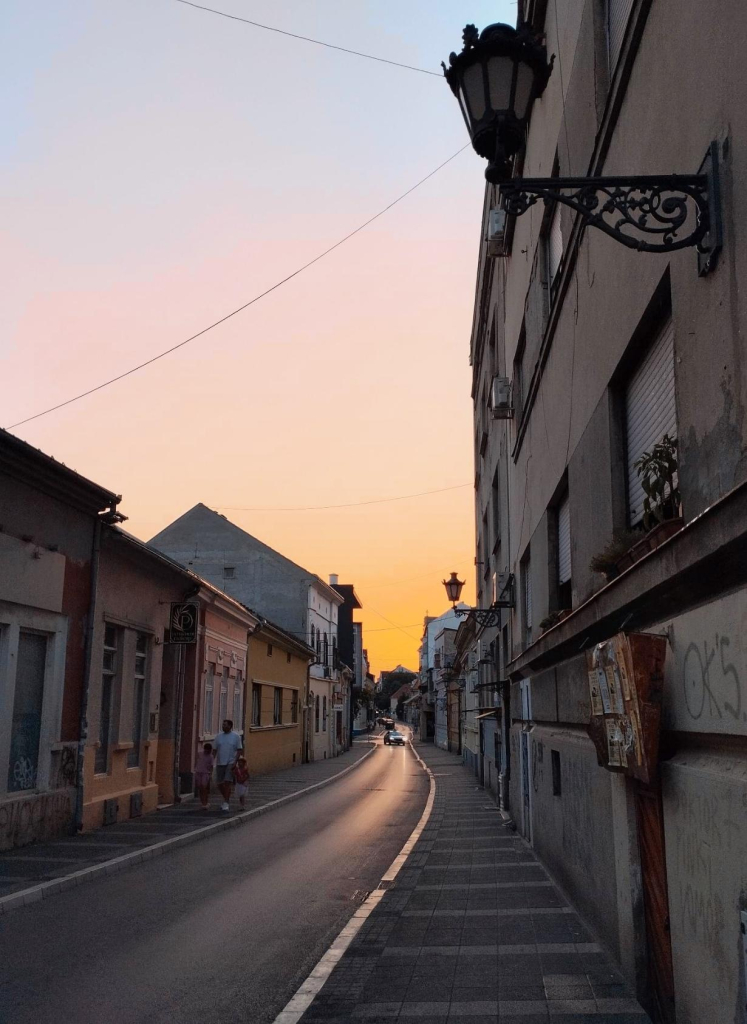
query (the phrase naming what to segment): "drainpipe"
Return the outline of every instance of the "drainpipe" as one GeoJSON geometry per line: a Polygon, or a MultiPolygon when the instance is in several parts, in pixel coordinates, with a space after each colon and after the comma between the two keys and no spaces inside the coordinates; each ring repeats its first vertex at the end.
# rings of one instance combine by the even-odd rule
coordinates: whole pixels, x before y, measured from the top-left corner
{"type": "Polygon", "coordinates": [[[90,596],[85,639],[83,691],[81,701],[76,776],[76,797],[74,823],[77,831],[81,831],[83,826],[84,782],[84,767],[85,751],[88,734],[88,712],[92,659],[92,653],[96,616],[97,597],[101,534],[101,521],[97,515],[94,524],[94,528],[91,561],[90,596]]]}

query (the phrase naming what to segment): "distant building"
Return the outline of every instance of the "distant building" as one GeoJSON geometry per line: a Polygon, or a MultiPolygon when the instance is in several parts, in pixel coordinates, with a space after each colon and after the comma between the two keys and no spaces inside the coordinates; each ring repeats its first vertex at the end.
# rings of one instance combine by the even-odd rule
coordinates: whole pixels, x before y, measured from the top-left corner
{"type": "Polygon", "coordinates": [[[151,539],[150,545],[186,566],[245,605],[267,616],[287,632],[308,644],[317,654],[310,670],[309,756],[312,760],[335,756],[349,745],[349,717],[345,675],[341,672],[338,648],[338,615],[345,598],[315,574],[298,565],[200,502],[151,539]]]}

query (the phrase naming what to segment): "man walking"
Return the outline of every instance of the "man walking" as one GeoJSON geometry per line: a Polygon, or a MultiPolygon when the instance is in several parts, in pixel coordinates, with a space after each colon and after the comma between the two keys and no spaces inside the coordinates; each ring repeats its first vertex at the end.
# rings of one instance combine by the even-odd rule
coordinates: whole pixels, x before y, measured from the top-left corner
{"type": "Polygon", "coordinates": [[[217,735],[213,743],[216,767],[216,779],[219,790],[223,798],[222,811],[228,813],[233,781],[233,769],[237,759],[243,751],[243,743],[239,734],[233,731],[233,720],[225,719],[222,726],[222,732],[217,735]]]}

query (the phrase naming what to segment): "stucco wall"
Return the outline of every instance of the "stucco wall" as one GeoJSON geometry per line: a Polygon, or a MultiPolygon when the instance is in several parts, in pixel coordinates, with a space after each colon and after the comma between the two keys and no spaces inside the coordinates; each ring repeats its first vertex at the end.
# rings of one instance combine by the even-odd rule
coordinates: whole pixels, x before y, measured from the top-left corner
{"type": "Polygon", "coordinates": [[[302,762],[304,709],[307,661],[285,650],[275,642],[272,657],[267,654],[268,637],[260,636],[250,637],[248,655],[248,683],[245,728],[245,751],[251,774],[258,774],[302,762]],[[251,688],[253,684],[262,685],[262,710],[260,727],[251,724],[252,705],[251,688]],[[273,725],[274,686],[283,686],[283,725],[273,725]],[[298,721],[292,724],[291,704],[294,691],[298,699],[298,721]],[[292,659],[288,663],[288,653],[292,659]]]}

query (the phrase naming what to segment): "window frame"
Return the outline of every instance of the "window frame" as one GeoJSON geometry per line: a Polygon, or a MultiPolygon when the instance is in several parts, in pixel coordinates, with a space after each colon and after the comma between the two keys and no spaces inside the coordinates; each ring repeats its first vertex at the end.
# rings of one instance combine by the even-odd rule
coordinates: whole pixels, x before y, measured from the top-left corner
{"type": "Polygon", "coordinates": [[[114,623],[105,621],[102,642],[102,653],[100,674],[101,686],[99,696],[97,742],[94,759],[94,776],[105,776],[111,773],[111,755],[115,740],[113,736],[114,730],[113,714],[115,693],[118,685],[121,685],[122,666],[124,650],[124,628],[114,623]],[[113,653],[113,668],[109,669],[105,668],[106,653],[113,653]],[[107,632],[110,628],[114,633],[116,646],[107,643],[107,632]],[[104,738],[104,723],[106,723],[106,738],[104,738]],[[108,690],[108,700],[105,701],[105,694],[108,690]],[[105,704],[109,705],[104,716],[105,704]]]}
{"type": "Polygon", "coordinates": [[[133,746],[127,751],[126,762],[128,769],[138,769],[142,767],[142,760],[145,718],[145,711],[149,689],[148,685],[150,662],[150,634],[140,631],[135,631],[135,647],[132,680],[132,710],[131,737],[133,746]],[[137,671],[138,662],[143,659],[142,674],[137,671]],[[140,651],[138,645],[142,641],[144,645],[144,650],[140,651]]]}
{"type": "Polygon", "coordinates": [[[283,687],[277,686],[273,686],[273,726],[279,726],[283,724],[283,687]]]}
{"type": "Polygon", "coordinates": [[[251,724],[253,728],[257,728],[261,727],[262,706],[262,685],[257,683],[252,683],[252,697],[251,720],[251,724]]]}

